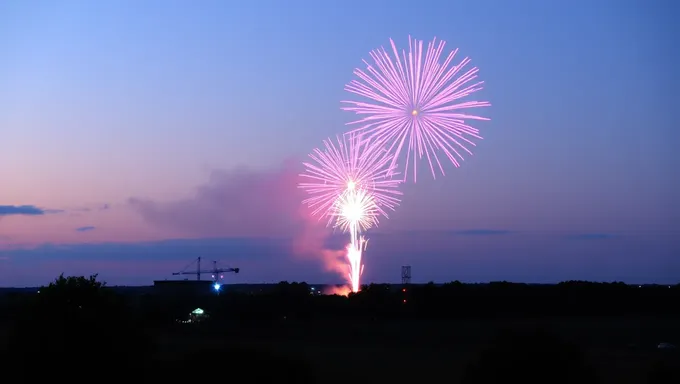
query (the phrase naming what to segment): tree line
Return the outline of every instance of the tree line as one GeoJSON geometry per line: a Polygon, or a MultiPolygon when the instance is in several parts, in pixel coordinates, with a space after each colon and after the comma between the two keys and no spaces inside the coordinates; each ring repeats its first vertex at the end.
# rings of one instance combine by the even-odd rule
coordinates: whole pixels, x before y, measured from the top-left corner
{"type": "MultiPolygon", "coordinates": [[[[3,359],[9,368],[22,372],[25,380],[38,379],[44,372],[31,368],[38,364],[50,364],[54,373],[73,373],[76,366],[106,372],[110,380],[126,380],[132,372],[149,371],[149,356],[162,354],[155,332],[160,329],[173,330],[171,335],[226,334],[235,335],[249,328],[256,328],[260,332],[284,332],[284,324],[313,324],[328,320],[349,319],[353,322],[431,319],[499,319],[574,316],[672,316],[680,314],[675,304],[680,298],[680,286],[634,286],[621,283],[598,283],[571,281],[553,285],[534,285],[499,282],[487,284],[466,284],[455,282],[445,284],[405,285],[370,284],[347,296],[320,295],[307,284],[282,282],[262,293],[230,292],[228,285],[220,293],[166,295],[150,293],[139,296],[120,294],[97,279],[97,275],[66,277],[62,275],[36,292],[7,295],[0,299],[0,321],[7,331],[3,359]],[[209,317],[202,324],[188,325],[182,322],[195,308],[202,308],[209,317]]],[[[576,347],[539,330],[528,334],[506,332],[499,335],[497,346],[485,352],[485,357],[467,370],[467,382],[498,382],[490,376],[495,371],[484,364],[508,364],[507,354],[520,354],[516,346],[521,343],[534,360],[546,357],[533,350],[553,348],[568,361],[568,369],[581,375],[572,382],[596,382],[593,371],[576,347]]],[[[271,364],[283,364],[282,370],[293,376],[288,382],[307,382],[309,367],[294,370],[295,363],[286,362],[280,357],[270,357],[271,364]]],[[[230,350],[229,357],[233,364],[248,364],[243,350],[230,350]]],[[[256,374],[265,375],[277,370],[264,370],[256,374]]],[[[555,361],[540,363],[547,367],[553,366],[555,361]]],[[[263,380],[283,380],[278,376],[263,380]]]]}

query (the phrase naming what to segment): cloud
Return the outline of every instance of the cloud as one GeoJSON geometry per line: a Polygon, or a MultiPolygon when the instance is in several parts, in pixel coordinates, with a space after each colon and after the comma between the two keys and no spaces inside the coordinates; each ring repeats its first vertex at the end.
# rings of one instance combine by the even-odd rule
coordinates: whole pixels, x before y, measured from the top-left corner
{"type": "Polygon", "coordinates": [[[158,202],[146,199],[134,198],[128,200],[129,205],[149,223],[158,227],[180,232],[189,236],[214,237],[289,237],[303,231],[306,225],[316,220],[309,217],[309,210],[302,206],[301,202],[304,197],[297,185],[299,181],[298,162],[291,161],[284,164],[281,168],[269,171],[251,171],[242,169],[231,171],[214,171],[208,183],[199,187],[193,197],[173,202],[158,202]]]}
{"type": "Polygon", "coordinates": [[[39,215],[43,215],[49,212],[32,205],[24,205],[20,206],[10,205],[0,205],[0,216],[19,215],[33,215],[31,216],[39,215]]]}
{"type": "Polygon", "coordinates": [[[610,239],[616,237],[615,235],[602,233],[584,233],[586,234],[581,234],[569,235],[567,238],[571,240],[599,240],[610,239]]]}
{"type": "Polygon", "coordinates": [[[466,230],[462,230],[454,231],[454,233],[458,235],[475,236],[484,236],[501,235],[508,234],[511,232],[506,230],[483,229],[470,229],[466,230]]]}
{"type": "Polygon", "coordinates": [[[122,262],[127,261],[169,261],[173,263],[175,268],[180,269],[193,260],[198,256],[202,256],[205,261],[219,260],[235,266],[247,260],[254,261],[271,261],[282,255],[289,256],[289,253],[282,253],[283,248],[289,248],[290,240],[257,238],[206,238],[202,239],[177,239],[132,243],[82,243],[53,245],[55,244],[45,244],[35,248],[7,251],[1,254],[9,254],[21,256],[22,260],[28,263],[54,260],[78,262],[88,260],[105,260],[114,259],[122,262]]]}
{"type": "Polygon", "coordinates": [[[90,213],[95,212],[101,212],[106,211],[111,209],[111,205],[107,203],[97,204],[67,208],[67,209],[59,212],[64,212],[68,211],[71,216],[82,216],[82,214],[90,213]]]}
{"type": "Polygon", "coordinates": [[[95,228],[94,226],[83,226],[85,227],[81,227],[74,229],[78,232],[88,232],[96,229],[95,228]]]}

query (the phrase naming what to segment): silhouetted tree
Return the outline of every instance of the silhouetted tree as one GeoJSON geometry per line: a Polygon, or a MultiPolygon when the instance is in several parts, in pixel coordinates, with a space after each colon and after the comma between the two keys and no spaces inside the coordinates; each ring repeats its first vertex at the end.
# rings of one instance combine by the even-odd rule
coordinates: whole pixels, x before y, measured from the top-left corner
{"type": "MultiPolygon", "coordinates": [[[[16,361],[15,368],[24,370],[26,365],[33,366],[47,363],[57,371],[66,374],[81,374],[83,367],[106,370],[107,376],[114,377],[118,374],[125,376],[126,371],[137,369],[149,348],[143,336],[143,329],[137,326],[135,319],[121,298],[105,287],[105,283],[97,281],[97,275],[86,277],[66,277],[62,275],[45,287],[41,287],[34,300],[19,318],[10,337],[11,355],[16,361]]],[[[39,370],[29,370],[22,373],[23,377],[38,376],[44,374],[39,370]]]]}

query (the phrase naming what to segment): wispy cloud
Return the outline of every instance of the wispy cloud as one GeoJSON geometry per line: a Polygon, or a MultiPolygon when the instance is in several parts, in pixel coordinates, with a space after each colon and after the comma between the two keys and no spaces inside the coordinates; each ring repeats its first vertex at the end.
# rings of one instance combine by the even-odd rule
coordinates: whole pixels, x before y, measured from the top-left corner
{"type": "Polygon", "coordinates": [[[601,233],[585,233],[581,234],[575,234],[567,236],[568,239],[573,240],[601,240],[615,238],[616,236],[611,234],[601,233]]]}
{"type": "Polygon", "coordinates": [[[86,226],[82,227],[76,228],[76,231],[79,232],[87,232],[95,230],[95,227],[93,226],[86,226]]]}
{"type": "Polygon", "coordinates": [[[0,216],[21,215],[29,215],[33,216],[38,215],[43,215],[47,213],[47,211],[32,205],[23,205],[19,206],[13,205],[0,205],[0,216]]]}
{"type": "Polygon", "coordinates": [[[43,211],[45,212],[43,213],[48,214],[57,214],[66,212],[66,210],[60,209],[48,209],[43,211]]]}
{"type": "Polygon", "coordinates": [[[81,212],[82,212],[105,211],[110,209],[111,205],[107,203],[103,203],[99,204],[96,204],[84,206],[80,206],[66,209],[70,212],[76,213],[81,212]]]}
{"type": "Polygon", "coordinates": [[[503,235],[508,234],[511,232],[506,230],[488,229],[470,229],[466,230],[462,230],[454,231],[454,233],[458,235],[475,236],[482,236],[503,235]]]}

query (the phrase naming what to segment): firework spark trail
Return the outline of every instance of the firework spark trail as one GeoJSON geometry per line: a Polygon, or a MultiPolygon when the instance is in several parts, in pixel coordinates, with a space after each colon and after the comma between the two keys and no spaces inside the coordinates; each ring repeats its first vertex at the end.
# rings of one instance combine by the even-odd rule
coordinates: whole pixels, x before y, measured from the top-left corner
{"type": "Polygon", "coordinates": [[[363,237],[360,237],[358,243],[350,243],[347,247],[347,256],[349,267],[349,271],[348,275],[352,292],[358,292],[360,287],[360,278],[363,271],[362,257],[364,249],[364,245],[366,241],[363,237]]]}
{"type": "Polygon", "coordinates": [[[350,244],[346,247],[349,266],[349,279],[353,292],[358,292],[360,284],[360,278],[363,271],[362,256],[365,248],[366,240],[360,235],[362,231],[366,231],[371,227],[378,224],[378,218],[379,212],[373,196],[364,190],[357,190],[352,188],[348,188],[335,204],[334,216],[337,216],[336,225],[345,231],[350,233],[350,244]]]}
{"type": "Polygon", "coordinates": [[[361,237],[361,233],[378,224],[379,215],[387,217],[387,210],[394,210],[399,203],[401,192],[397,189],[402,180],[392,179],[392,156],[386,151],[378,150],[358,135],[350,135],[349,140],[344,136],[338,139],[337,146],[329,140],[324,141],[325,150],[315,149],[310,157],[315,163],[304,163],[307,172],[300,175],[309,181],[298,185],[312,196],[302,202],[314,210],[313,214],[328,218],[328,224],[350,233],[350,243],[347,247],[347,255],[349,266],[349,278],[354,292],[358,291],[363,266],[361,260],[366,241],[361,237]]]}
{"type": "Polygon", "coordinates": [[[478,130],[467,124],[465,120],[490,120],[483,117],[465,113],[460,110],[491,106],[487,101],[460,101],[482,88],[483,81],[476,81],[478,69],[473,67],[462,73],[464,68],[471,61],[467,57],[455,66],[451,64],[458,50],[451,51],[442,64],[440,59],[446,43],[435,39],[428,43],[423,61],[423,42],[409,37],[409,55],[402,49],[401,58],[394,42],[390,39],[394,58],[383,48],[371,51],[370,55],[374,62],[374,66],[365,61],[366,71],[355,69],[354,73],[360,80],[353,80],[345,86],[345,90],[370,100],[369,102],[353,101],[341,101],[348,106],[341,108],[366,117],[346,124],[362,124],[359,128],[351,130],[350,134],[360,133],[366,135],[377,147],[386,148],[393,155],[389,168],[394,170],[398,159],[405,151],[404,182],[407,178],[409,167],[413,166],[413,181],[417,178],[417,159],[427,158],[433,177],[436,178],[435,163],[443,176],[444,169],[436,152],[441,151],[457,168],[460,164],[458,160],[464,160],[461,150],[473,155],[466,145],[476,146],[470,138],[482,139],[478,130]]]}

